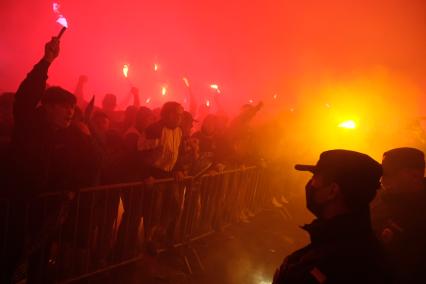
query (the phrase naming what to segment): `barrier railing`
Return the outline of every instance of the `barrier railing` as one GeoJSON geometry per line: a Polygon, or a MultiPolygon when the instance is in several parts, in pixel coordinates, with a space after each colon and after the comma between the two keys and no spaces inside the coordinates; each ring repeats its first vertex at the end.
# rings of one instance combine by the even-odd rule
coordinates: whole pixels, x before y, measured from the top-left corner
{"type": "MultiPolygon", "coordinates": [[[[42,283],[57,282],[72,282],[140,259],[145,251],[153,254],[181,246],[188,248],[195,257],[199,268],[204,269],[195,249],[191,246],[192,242],[236,222],[243,221],[257,213],[263,208],[268,198],[268,187],[264,169],[250,167],[197,178],[188,178],[178,184],[172,179],[161,179],[149,184],[142,182],[109,185],[81,189],[76,193],[47,193],[32,200],[16,199],[0,200],[0,253],[3,284],[12,276],[16,283],[25,278],[34,279],[42,283]]],[[[188,273],[192,273],[193,268],[187,257],[183,255],[188,273]]]]}

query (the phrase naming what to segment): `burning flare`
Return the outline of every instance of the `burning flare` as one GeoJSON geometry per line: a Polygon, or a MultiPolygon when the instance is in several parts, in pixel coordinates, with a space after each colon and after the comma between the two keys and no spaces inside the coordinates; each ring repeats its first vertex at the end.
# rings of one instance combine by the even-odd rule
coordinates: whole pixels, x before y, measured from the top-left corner
{"type": "Polygon", "coordinates": [[[123,69],[122,69],[124,77],[127,78],[128,78],[128,76],[129,66],[126,64],[124,64],[123,69]]]}
{"type": "Polygon", "coordinates": [[[189,87],[189,82],[187,78],[185,77],[183,77],[183,80],[186,86],[189,87]]]}
{"type": "Polygon", "coordinates": [[[61,15],[60,15],[57,20],[56,22],[62,26],[66,28],[68,28],[68,24],[66,18],[61,15]]]}
{"type": "Polygon", "coordinates": [[[355,129],[356,127],[356,123],[352,120],[348,120],[343,122],[338,125],[340,128],[351,129],[355,129]]]}
{"type": "Polygon", "coordinates": [[[58,2],[54,2],[52,5],[53,12],[57,15],[57,20],[55,21],[63,27],[68,28],[68,24],[66,19],[60,11],[60,4],[58,2]]]}
{"type": "Polygon", "coordinates": [[[167,93],[167,88],[168,87],[164,86],[162,88],[162,96],[165,96],[167,93]]]}
{"type": "Polygon", "coordinates": [[[211,88],[217,91],[217,93],[220,93],[220,90],[218,85],[216,84],[211,84],[210,87],[211,88]]]}

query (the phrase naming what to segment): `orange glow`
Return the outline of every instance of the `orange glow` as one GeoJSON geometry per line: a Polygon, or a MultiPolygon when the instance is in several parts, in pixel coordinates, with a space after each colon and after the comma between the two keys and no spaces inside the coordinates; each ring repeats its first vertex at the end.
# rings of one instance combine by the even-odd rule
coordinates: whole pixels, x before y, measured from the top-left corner
{"type": "Polygon", "coordinates": [[[292,133],[298,133],[297,142],[298,147],[302,147],[310,153],[321,152],[327,149],[348,149],[367,153],[380,161],[385,150],[403,146],[417,147],[417,142],[408,127],[411,118],[422,112],[419,103],[422,91],[411,80],[401,77],[399,73],[394,73],[375,68],[345,77],[335,78],[326,77],[320,78],[316,84],[308,84],[310,77],[303,80],[301,85],[297,92],[301,94],[299,100],[289,107],[296,109],[290,118],[294,120],[295,125],[289,128],[288,117],[283,118],[283,130],[292,133]],[[301,141],[310,141],[307,144],[301,141]]]}
{"type": "Polygon", "coordinates": [[[158,71],[158,64],[154,64],[154,71],[158,71]]]}
{"type": "Polygon", "coordinates": [[[162,96],[166,96],[167,92],[167,88],[168,87],[164,86],[162,88],[161,94],[162,92],[162,96]]]}
{"type": "Polygon", "coordinates": [[[211,106],[211,104],[209,100],[206,100],[206,106],[209,107],[211,106]]]}
{"type": "Polygon", "coordinates": [[[147,98],[145,102],[148,104],[151,102],[151,98],[147,98]]]}

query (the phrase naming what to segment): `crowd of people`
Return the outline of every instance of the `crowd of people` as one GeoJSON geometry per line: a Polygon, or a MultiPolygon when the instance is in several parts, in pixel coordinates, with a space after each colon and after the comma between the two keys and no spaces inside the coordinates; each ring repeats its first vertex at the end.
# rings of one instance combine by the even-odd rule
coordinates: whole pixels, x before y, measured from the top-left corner
{"type": "MultiPolygon", "coordinates": [[[[131,92],[134,96],[134,103],[124,111],[117,110],[117,97],[112,94],[105,95],[101,107],[94,106],[94,98],[89,102],[85,101],[82,94],[87,77],[81,75],[74,94],[60,87],[47,85],[49,67],[59,54],[60,42],[58,38],[54,38],[45,45],[45,55],[31,70],[16,92],[2,94],[0,98],[1,111],[0,140],[2,197],[11,201],[8,240],[7,261],[4,265],[3,279],[11,279],[28,248],[28,240],[37,239],[45,220],[25,227],[27,214],[38,215],[42,209],[32,208],[28,212],[27,201],[47,193],[63,193],[65,201],[71,204],[81,188],[102,185],[141,181],[152,184],[155,180],[172,178],[181,183],[187,176],[195,176],[205,173],[218,173],[226,170],[259,163],[259,157],[252,148],[250,122],[263,105],[245,105],[238,116],[231,120],[222,113],[206,114],[194,134],[194,114],[186,110],[177,102],[166,102],[161,108],[153,109],[140,105],[138,89],[132,88],[131,92]]],[[[136,232],[140,223],[132,215],[130,202],[137,202],[138,198],[131,199],[123,192],[109,198],[110,212],[116,212],[119,200],[123,202],[124,213],[121,225],[126,224],[136,232]]],[[[29,281],[40,281],[45,271],[34,269],[41,260],[40,249],[34,249],[31,253],[27,272],[29,281]]],[[[50,209],[54,216],[63,209],[63,200],[56,208],[50,209]]],[[[120,248],[120,229],[116,247],[120,248]]],[[[84,244],[88,240],[78,240],[84,244]]]]}
{"type": "MultiPolygon", "coordinates": [[[[60,44],[58,37],[45,44],[45,54],[28,74],[15,93],[5,93],[0,96],[0,113],[1,197],[8,201],[8,231],[3,240],[7,245],[2,266],[2,283],[13,283],[25,258],[27,264],[21,269],[30,283],[48,283],[47,271],[39,268],[45,261],[46,247],[37,243],[43,240],[40,234],[46,226],[53,227],[59,218],[64,230],[76,226],[69,217],[73,213],[70,209],[64,214],[64,208],[71,207],[80,189],[95,186],[141,181],[151,185],[155,180],[171,178],[180,183],[188,177],[208,173],[217,173],[247,165],[264,164],[249,124],[263,105],[244,105],[239,115],[230,121],[224,113],[206,114],[194,133],[196,106],[191,102],[191,110],[186,110],[177,102],[166,102],[161,108],[151,109],[140,104],[138,89],[132,88],[133,104],[124,111],[117,110],[117,97],[112,94],[105,95],[101,107],[95,106],[94,98],[88,102],[84,100],[83,91],[88,78],[81,75],[74,94],[60,87],[46,85],[49,67],[59,54],[60,44]],[[61,194],[61,201],[49,211],[52,218],[35,218],[37,222],[28,221],[28,214],[36,216],[47,209],[36,204],[29,207],[27,201],[52,192],[61,194]]],[[[318,218],[304,228],[312,238],[309,245],[287,257],[276,273],[273,283],[421,283],[426,266],[426,214],[425,210],[426,192],[424,180],[425,163],[423,151],[412,148],[398,148],[386,152],[381,165],[366,154],[344,150],[333,150],[322,153],[317,165],[297,165],[295,169],[313,172],[313,176],[306,186],[307,208],[318,218]]],[[[115,212],[121,199],[124,210],[115,248],[117,257],[124,256],[124,227],[136,238],[142,212],[134,210],[142,200],[136,193],[131,197],[125,192],[117,192],[104,200],[106,211],[115,212]]],[[[100,235],[97,253],[100,261],[105,259],[109,241],[101,238],[111,227],[115,216],[103,216],[109,225],[99,226],[100,235]]],[[[87,235],[82,234],[75,240],[81,248],[88,245],[87,235]]],[[[80,216],[80,227],[89,226],[83,221],[87,216],[80,216]]],[[[84,202],[78,206],[84,209],[84,202]]]]}

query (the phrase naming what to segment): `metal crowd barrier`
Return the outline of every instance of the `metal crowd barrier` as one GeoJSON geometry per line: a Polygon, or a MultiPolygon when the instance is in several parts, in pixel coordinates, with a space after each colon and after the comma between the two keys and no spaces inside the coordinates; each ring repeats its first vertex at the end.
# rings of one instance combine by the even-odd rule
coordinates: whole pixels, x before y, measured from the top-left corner
{"type": "MultiPolygon", "coordinates": [[[[204,269],[196,251],[191,245],[195,240],[202,238],[233,223],[243,221],[262,210],[268,199],[268,180],[265,176],[265,170],[257,167],[249,167],[210,175],[206,175],[196,179],[188,178],[181,183],[177,183],[172,179],[157,180],[151,184],[139,182],[84,188],[73,194],[67,193],[48,193],[32,200],[0,200],[0,244],[2,279],[13,274],[16,282],[26,278],[35,279],[42,283],[57,282],[67,283],[77,281],[140,259],[146,251],[155,254],[172,248],[183,247],[195,256],[199,268],[204,269]]],[[[183,255],[189,274],[194,271],[187,256],[183,255]]]]}

